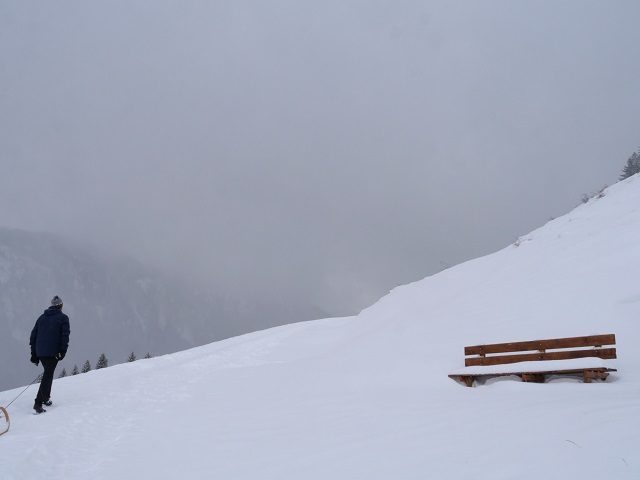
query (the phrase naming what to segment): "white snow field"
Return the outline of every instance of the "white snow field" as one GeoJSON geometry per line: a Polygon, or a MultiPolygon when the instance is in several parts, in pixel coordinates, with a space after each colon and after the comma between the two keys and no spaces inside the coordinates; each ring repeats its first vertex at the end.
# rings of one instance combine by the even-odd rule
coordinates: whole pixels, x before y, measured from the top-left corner
{"type": "MultiPolygon", "coordinates": [[[[322,320],[285,326],[250,334],[171,355],[116,366],[54,381],[52,396],[54,404],[45,415],[32,415],[35,385],[10,406],[11,430],[0,438],[0,480],[174,479],[258,480],[551,479],[640,479],[640,175],[610,187],[603,198],[595,198],[496,253],[460,265],[418,282],[398,288],[356,317],[322,320]],[[607,363],[618,369],[604,382],[585,384],[577,377],[553,377],[543,384],[525,383],[512,376],[478,382],[473,389],[461,385],[446,375],[463,367],[463,346],[477,344],[601,334],[616,333],[618,358],[607,363]]],[[[0,392],[0,405],[6,406],[22,389],[0,392]]],[[[28,346],[23,357],[14,361],[28,361],[28,346]]]]}

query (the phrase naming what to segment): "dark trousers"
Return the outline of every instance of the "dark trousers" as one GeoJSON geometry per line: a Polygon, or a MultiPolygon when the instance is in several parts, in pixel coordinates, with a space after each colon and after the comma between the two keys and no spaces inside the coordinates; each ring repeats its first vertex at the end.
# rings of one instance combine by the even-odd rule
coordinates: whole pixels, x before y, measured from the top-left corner
{"type": "Polygon", "coordinates": [[[49,400],[54,374],[58,361],[53,357],[39,357],[40,360],[44,369],[44,371],[36,398],[35,403],[40,405],[49,400]]]}

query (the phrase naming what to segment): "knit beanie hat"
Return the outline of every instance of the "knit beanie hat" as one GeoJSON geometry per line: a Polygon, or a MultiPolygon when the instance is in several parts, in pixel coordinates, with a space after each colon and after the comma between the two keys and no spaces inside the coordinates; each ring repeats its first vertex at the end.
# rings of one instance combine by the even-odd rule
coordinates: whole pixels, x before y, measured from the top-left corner
{"type": "Polygon", "coordinates": [[[61,298],[57,295],[55,295],[51,301],[51,306],[59,306],[63,305],[63,302],[61,298]]]}

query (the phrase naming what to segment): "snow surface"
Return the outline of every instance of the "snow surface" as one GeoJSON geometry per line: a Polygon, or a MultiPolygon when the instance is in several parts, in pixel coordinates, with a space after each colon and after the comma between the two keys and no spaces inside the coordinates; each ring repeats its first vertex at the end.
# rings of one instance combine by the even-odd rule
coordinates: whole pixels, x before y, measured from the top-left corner
{"type": "MultiPolygon", "coordinates": [[[[594,199],[497,253],[471,261],[415,283],[398,288],[356,317],[300,323],[254,333],[171,355],[119,365],[53,382],[53,406],[42,416],[31,415],[35,386],[10,405],[11,430],[0,438],[0,480],[49,479],[216,479],[220,480],[381,479],[640,479],[640,352],[639,348],[640,320],[640,175],[609,188],[604,198],[594,199]],[[584,384],[576,378],[555,377],[545,384],[524,383],[502,376],[468,389],[446,376],[464,365],[464,345],[615,333],[619,359],[607,363],[618,369],[607,381],[584,384]]],[[[0,392],[0,405],[7,405],[22,389],[0,392]]]]}

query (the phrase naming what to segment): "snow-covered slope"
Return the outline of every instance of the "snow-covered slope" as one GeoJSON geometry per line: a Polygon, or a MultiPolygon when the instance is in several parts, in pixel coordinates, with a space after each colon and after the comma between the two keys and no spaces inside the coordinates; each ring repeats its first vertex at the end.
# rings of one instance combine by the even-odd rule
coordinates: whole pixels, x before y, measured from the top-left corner
{"type": "MultiPolygon", "coordinates": [[[[260,479],[439,479],[640,478],[640,355],[636,342],[640,332],[640,254],[640,179],[637,175],[608,189],[604,198],[596,198],[495,254],[480,258],[395,290],[356,317],[300,323],[250,334],[167,356],[117,366],[53,382],[54,405],[45,415],[30,415],[35,386],[10,405],[11,430],[0,438],[0,479],[197,479],[253,480],[260,479]],[[615,332],[619,358],[613,362],[618,371],[604,383],[584,384],[573,378],[556,378],[545,384],[522,383],[510,377],[491,380],[470,390],[447,378],[448,372],[462,367],[464,345],[615,332]]],[[[0,392],[0,405],[7,405],[22,389],[0,392]]]]}

